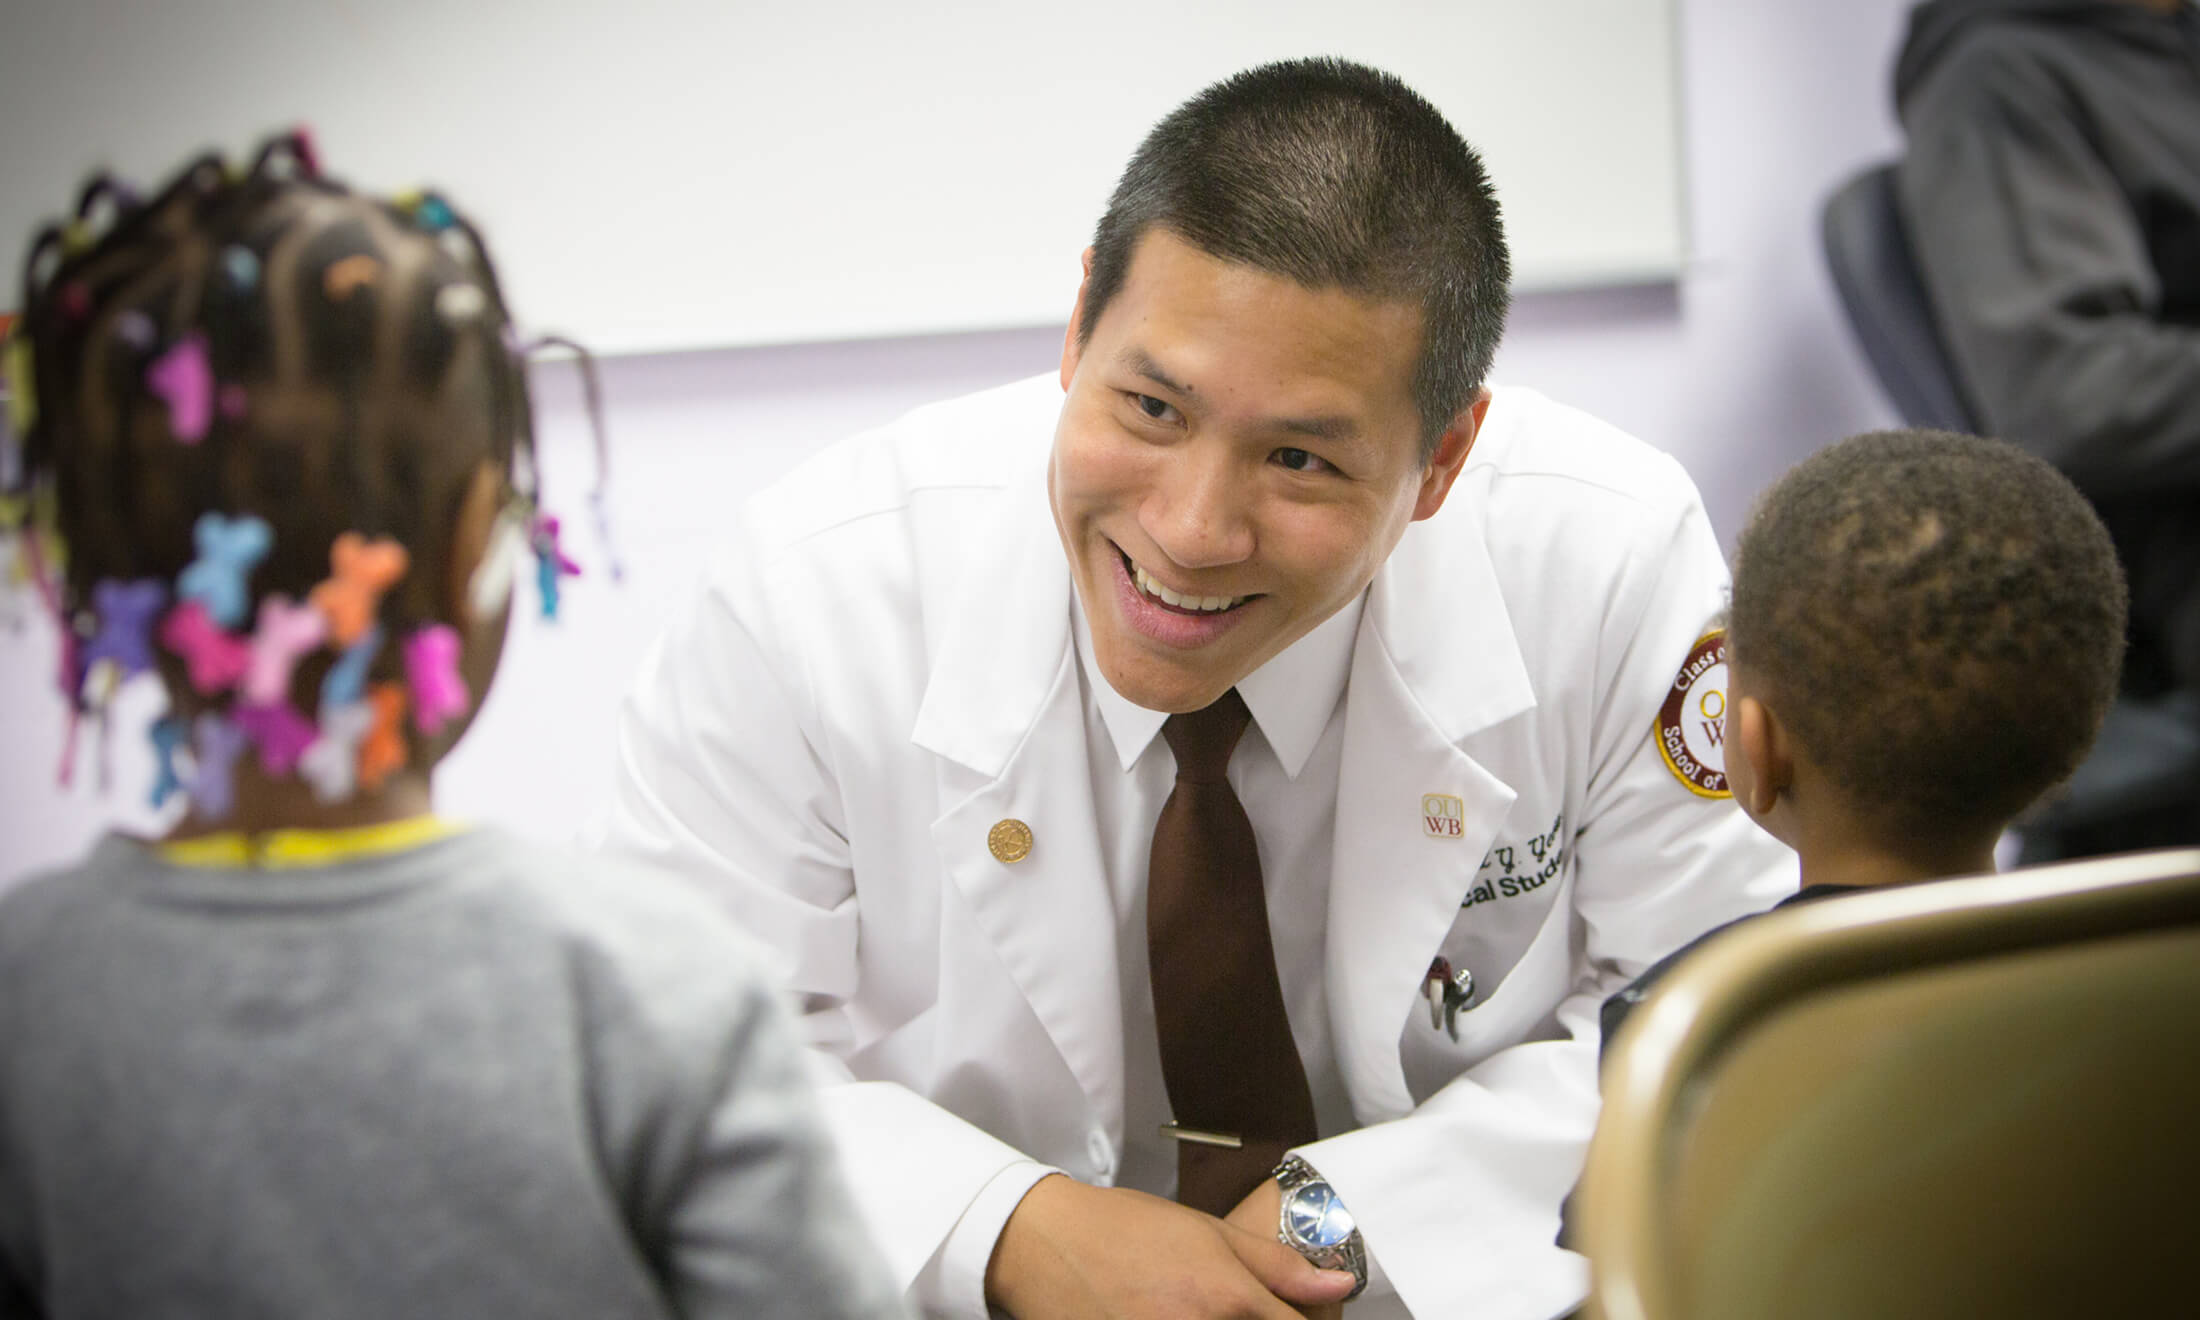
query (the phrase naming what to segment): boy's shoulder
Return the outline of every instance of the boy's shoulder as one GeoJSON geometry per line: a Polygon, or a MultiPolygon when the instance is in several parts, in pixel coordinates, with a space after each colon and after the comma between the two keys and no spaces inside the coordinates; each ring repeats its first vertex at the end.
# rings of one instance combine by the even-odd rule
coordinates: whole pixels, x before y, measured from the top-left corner
{"type": "MultiPolygon", "coordinates": [[[[1601,1051],[1628,1016],[1669,973],[1690,954],[1720,935],[1766,914],[1754,913],[1726,922],[1707,931],[1649,966],[1628,985],[1608,997],[1600,1008],[1601,1051]]],[[[1780,900],[1771,911],[1866,890],[1865,886],[1820,884],[1805,888],[1780,900]]]]}

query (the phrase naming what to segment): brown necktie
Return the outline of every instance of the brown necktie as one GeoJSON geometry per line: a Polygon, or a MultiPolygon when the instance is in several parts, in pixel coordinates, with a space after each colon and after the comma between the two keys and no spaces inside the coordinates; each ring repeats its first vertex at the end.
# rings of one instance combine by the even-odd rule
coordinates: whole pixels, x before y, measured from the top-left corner
{"type": "Polygon", "coordinates": [[[1258,857],[1249,819],[1224,773],[1250,714],[1234,688],[1204,710],[1170,716],[1162,730],[1176,757],[1179,774],[1154,831],[1149,872],[1148,927],[1151,981],[1165,1084],[1177,1128],[1239,1139],[1237,1148],[1178,1138],[1179,1202],[1218,1216],[1226,1214],[1272,1170],[1287,1150],[1317,1137],[1310,1091],[1290,1030],[1274,958],[1258,857]]]}

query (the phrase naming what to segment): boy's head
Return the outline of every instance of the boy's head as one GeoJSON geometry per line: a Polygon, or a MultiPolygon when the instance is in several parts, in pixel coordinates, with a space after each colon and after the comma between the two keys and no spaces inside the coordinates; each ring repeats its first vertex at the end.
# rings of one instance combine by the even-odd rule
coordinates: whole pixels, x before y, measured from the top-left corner
{"type": "MultiPolygon", "coordinates": [[[[525,507],[534,481],[525,373],[489,257],[473,229],[433,193],[396,203],[361,196],[319,176],[304,138],[276,138],[245,171],[204,156],[143,202],[105,177],[87,186],[75,222],[42,232],[26,260],[16,368],[27,385],[15,489],[50,503],[65,562],[51,576],[68,649],[63,680],[76,701],[139,669],[158,668],[181,720],[228,719],[255,744],[268,771],[286,773],[347,705],[373,713],[381,741],[360,782],[388,773],[401,737],[404,765],[424,766],[456,736],[494,667],[503,611],[470,608],[468,586],[499,510],[525,507]]],[[[338,718],[356,743],[367,739],[349,715],[338,718]]],[[[324,767],[332,792],[345,775],[324,767]]]]}
{"type": "Polygon", "coordinates": [[[1812,803],[1791,790],[1808,783],[1829,802],[1819,825],[1838,819],[1890,851],[1915,854],[1987,846],[2012,817],[2072,772],[2090,744],[2115,692],[2124,644],[2126,588],[2108,535],[2085,498],[2051,466],[2003,442],[1911,429],[1862,435],[1830,446],[1791,470],[1761,499],[1739,541],[1729,622],[1730,694],[1726,749],[1737,798],[1755,818],[1792,844],[1812,803]]]}

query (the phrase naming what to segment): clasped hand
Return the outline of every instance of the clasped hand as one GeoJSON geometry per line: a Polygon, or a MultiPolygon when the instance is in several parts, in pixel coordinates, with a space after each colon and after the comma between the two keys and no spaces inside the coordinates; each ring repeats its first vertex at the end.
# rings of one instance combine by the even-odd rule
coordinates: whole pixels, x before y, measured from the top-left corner
{"type": "Polygon", "coordinates": [[[1006,1223],[987,1271],[987,1302],[1020,1320],[1086,1317],[1293,1320],[1298,1316],[1335,1320],[1355,1282],[1351,1273],[1319,1270],[1276,1237],[1281,1190],[1266,1179],[1222,1220],[1149,1194],[1126,1189],[1093,1187],[1063,1175],[1049,1175],[1034,1186],[1006,1223]]]}

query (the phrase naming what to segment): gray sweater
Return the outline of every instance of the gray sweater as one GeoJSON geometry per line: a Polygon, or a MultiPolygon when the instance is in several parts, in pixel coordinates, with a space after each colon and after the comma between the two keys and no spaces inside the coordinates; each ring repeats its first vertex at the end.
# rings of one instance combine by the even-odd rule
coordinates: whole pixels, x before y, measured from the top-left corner
{"type": "Polygon", "coordinates": [[[2200,691],[2200,13],[2188,4],[2171,16],[2108,0],[1934,0],[1915,8],[1896,74],[1896,98],[1910,144],[1899,173],[1900,198],[1940,328],[1983,431],[2018,443],[2058,466],[2094,502],[2115,541],[2131,585],[2131,649],[2126,662],[2126,690],[2145,696],[2173,686],[2200,691]]]}
{"type": "Polygon", "coordinates": [[[176,868],[131,841],[108,838],[76,869],[34,879],[0,899],[0,1316],[822,1317],[899,1315],[901,1306],[839,1181],[791,1037],[737,934],[698,898],[624,865],[545,852],[482,830],[387,857],[293,871],[176,868]]]}

